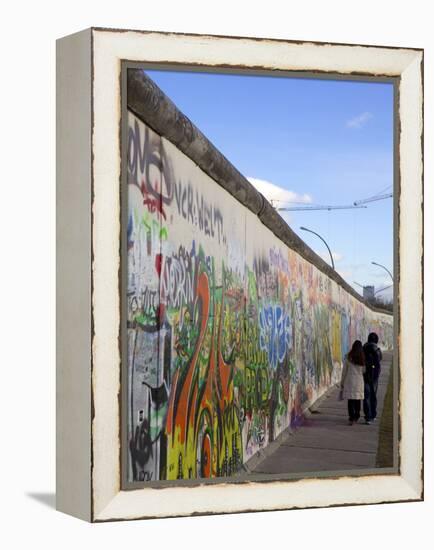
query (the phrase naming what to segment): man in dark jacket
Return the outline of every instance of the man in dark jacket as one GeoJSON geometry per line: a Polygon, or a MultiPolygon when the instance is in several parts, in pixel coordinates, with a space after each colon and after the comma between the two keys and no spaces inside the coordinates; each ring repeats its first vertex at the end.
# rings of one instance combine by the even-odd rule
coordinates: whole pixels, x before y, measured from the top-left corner
{"type": "Polygon", "coordinates": [[[373,332],[368,335],[368,342],[364,345],[364,349],[366,365],[366,371],[364,375],[365,389],[365,395],[363,403],[363,407],[366,424],[369,424],[376,419],[377,411],[377,392],[378,384],[381,368],[382,353],[378,345],[378,335],[373,332]]]}

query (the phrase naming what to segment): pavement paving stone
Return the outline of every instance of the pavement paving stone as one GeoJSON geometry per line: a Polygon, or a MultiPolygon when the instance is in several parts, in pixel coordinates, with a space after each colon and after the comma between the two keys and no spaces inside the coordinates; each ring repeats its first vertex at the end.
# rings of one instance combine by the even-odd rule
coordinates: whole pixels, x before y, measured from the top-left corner
{"type": "Polygon", "coordinates": [[[379,427],[383,404],[389,376],[392,354],[384,354],[382,369],[377,395],[378,401],[378,420],[370,425],[364,424],[363,413],[360,421],[352,426],[348,426],[347,411],[347,401],[338,401],[338,387],[334,388],[319,404],[298,429],[290,434],[270,455],[252,469],[252,473],[286,474],[299,473],[353,470],[375,468],[379,433],[379,427]]]}
{"type": "Polygon", "coordinates": [[[310,431],[304,431],[296,436],[290,438],[282,444],[282,446],[295,447],[305,447],[322,449],[326,446],[327,449],[331,449],[364,452],[376,452],[377,446],[376,438],[372,438],[372,432],[366,433],[365,426],[360,431],[358,426],[353,427],[345,426],[345,430],[335,430],[331,429],[325,430],[322,428],[315,428],[310,431]],[[358,430],[356,438],[354,436],[354,429],[358,430]],[[348,433],[350,429],[353,433],[348,433]]]}

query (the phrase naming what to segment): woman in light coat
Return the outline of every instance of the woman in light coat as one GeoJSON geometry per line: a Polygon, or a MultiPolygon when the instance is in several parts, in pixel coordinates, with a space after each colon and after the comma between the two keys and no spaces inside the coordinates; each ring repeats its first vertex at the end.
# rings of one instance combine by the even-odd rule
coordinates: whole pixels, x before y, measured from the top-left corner
{"type": "Polygon", "coordinates": [[[363,375],[365,371],[365,359],[362,342],[357,339],[353,344],[351,350],[345,358],[341,381],[341,386],[342,398],[348,400],[349,425],[351,425],[359,420],[360,416],[361,402],[364,398],[364,382],[363,375]]]}

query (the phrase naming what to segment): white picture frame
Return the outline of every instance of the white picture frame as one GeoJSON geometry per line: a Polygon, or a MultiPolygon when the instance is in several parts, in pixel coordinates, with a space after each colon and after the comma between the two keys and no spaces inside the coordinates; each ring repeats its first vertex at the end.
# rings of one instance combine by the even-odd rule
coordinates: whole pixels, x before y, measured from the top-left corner
{"type": "Polygon", "coordinates": [[[57,506],[59,510],[92,522],[263,510],[272,510],[419,500],[423,499],[423,370],[422,359],[423,293],[423,50],[412,49],[163,33],[92,28],[59,40],[57,47],[57,213],[57,506]],[[399,279],[395,296],[400,305],[395,319],[398,335],[400,437],[398,443],[399,473],[386,475],[346,476],[333,479],[319,478],[235,484],[228,482],[218,484],[121,490],[120,414],[120,287],[121,71],[123,61],[208,67],[250,68],[322,75],[392,77],[399,81],[397,113],[399,129],[398,159],[399,196],[395,198],[399,279]]]}

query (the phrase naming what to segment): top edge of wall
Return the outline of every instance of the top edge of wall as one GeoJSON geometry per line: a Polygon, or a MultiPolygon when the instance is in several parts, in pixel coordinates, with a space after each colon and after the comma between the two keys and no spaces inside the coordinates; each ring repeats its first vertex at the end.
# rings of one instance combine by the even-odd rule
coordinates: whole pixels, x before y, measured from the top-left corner
{"type": "Polygon", "coordinates": [[[179,109],[145,73],[143,69],[127,68],[127,108],[153,129],[157,133],[168,140],[191,159],[198,167],[259,218],[259,220],[285,244],[299,254],[373,312],[392,315],[392,312],[371,305],[359,294],[333,269],[319,256],[294,232],[266,199],[179,109]]]}

